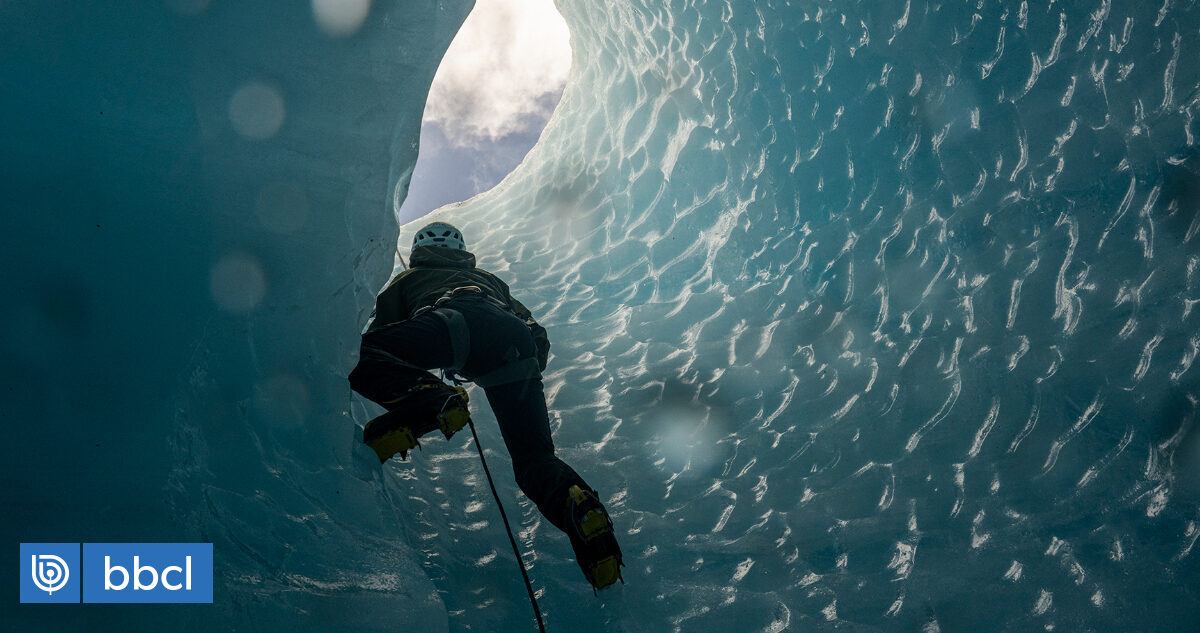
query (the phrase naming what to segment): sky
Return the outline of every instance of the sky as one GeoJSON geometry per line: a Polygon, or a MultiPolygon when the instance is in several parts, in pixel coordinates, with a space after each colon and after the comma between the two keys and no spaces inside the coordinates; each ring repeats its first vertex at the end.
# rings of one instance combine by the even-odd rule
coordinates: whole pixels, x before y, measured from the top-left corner
{"type": "Polygon", "coordinates": [[[561,95],[570,67],[569,30],[551,0],[479,0],[450,46],[434,78],[424,114],[418,158],[408,194],[398,213],[401,224],[416,219],[443,205],[467,199],[496,185],[519,164],[541,133],[561,95]]]}

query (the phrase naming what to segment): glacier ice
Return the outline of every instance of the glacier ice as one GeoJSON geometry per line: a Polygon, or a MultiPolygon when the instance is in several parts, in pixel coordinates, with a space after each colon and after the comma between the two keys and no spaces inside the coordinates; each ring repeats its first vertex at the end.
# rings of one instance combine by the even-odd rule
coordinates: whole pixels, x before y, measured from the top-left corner
{"type": "MultiPolygon", "coordinates": [[[[573,74],[549,125],[522,165],[493,191],[433,214],[460,224],[483,265],[504,277],[549,330],[554,349],[546,379],[559,451],[605,495],[622,535],[628,585],[592,598],[560,536],[500,477],[550,630],[683,631],[886,630],[1183,630],[1195,619],[1200,527],[1197,350],[1200,64],[1196,64],[1196,3],[1089,3],[643,2],[559,3],[573,34],[573,74]]],[[[392,222],[410,176],[425,89],[469,2],[409,5],[376,3],[357,35],[330,40],[304,11],[213,5],[194,17],[143,7],[61,13],[14,3],[1,4],[3,71],[0,129],[12,148],[2,175],[12,209],[3,260],[11,276],[4,342],[10,441],[3,497],[11,541],[213,541],[218,562],[217,604],[207,608],[118,609],[86,614],[90,629],[122,630],[172,617],[186,630],[532,630],[532,618],[470,443],[433,441],[409,462],[377,469],[362,461],[354,430],[371,412],[345,388],[359,328],[410,229],[392,222]],[[248,85],[250,110],[233,118],[233,96],[248,85]]],[[[11,627],[82,628],[80,612],[18,610],[11,627]]],[[[486,410],[476,414],[495,473],[507,460],[486,410]]]]}

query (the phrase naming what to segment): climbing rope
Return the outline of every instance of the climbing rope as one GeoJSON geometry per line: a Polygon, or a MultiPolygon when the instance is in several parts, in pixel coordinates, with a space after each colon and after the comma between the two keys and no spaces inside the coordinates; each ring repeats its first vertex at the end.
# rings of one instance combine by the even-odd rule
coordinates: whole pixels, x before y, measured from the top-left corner
{"type": "Polygon", "coordinates": [[[484,457],[484,453],[479,440],[473,420],[468,422],[480,457],[483,468],[493,495],[495,499],[508,534],[509,539],[519,564],[521,572],[536,618],[540,632],[545,633],[544,623],[520,551],[513,535],[511,527],[484,457]]]}
{"type": "Polygon", "coordinates": [[[395,250],[397,256],[404,270],[408,270],[408,266],[404,259],[402,254],[400,250],[399,244],[397,244],[395,250]]]}

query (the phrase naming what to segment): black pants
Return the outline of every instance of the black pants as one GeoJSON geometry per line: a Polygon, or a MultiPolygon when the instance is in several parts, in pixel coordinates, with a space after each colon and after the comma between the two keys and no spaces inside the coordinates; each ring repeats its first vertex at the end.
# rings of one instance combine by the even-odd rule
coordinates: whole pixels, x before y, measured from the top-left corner
{"type": "MultiPolygon", "coordinates": [[[[494,413],[511,458],[517,484],[548,520],[561,530],[568,532],[567,489],[575,483],[587,489],[587,484],[573,469],[555,455],[541,376],[536,373],[527,379],[485,388],[485,394],[494,413]]],[[[431,312],[364,333],[359,363],[350,375],[351,388],[365,397],[383,405],[416,383],[437,379],[428,370],[447,368],[454,362],[449,329],[441,318],[431,312]]],[[[511,361],[511,350],[515,348],[520,359],[536,356],[536,348],[528,327],[513,315],[481,299],[469,295],[455,298],[445,305],[462,314],[469,330],[470,352],[461,373],[468,378],[482,376],[511,361]]]]}

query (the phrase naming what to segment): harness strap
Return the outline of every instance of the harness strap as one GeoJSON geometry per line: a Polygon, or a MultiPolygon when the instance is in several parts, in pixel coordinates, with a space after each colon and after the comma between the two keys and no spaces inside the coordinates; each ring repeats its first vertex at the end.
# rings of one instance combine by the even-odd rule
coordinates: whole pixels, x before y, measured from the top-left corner
{"type": "MultiPolygon", "coordinates": [[[[413,316],[429,312],[439,317],[446,324],[449,331],[453,358],[451,367],[445,368],[452,378],[467,363],[470,353],[470,336],[466,321],[461,312],[445,305],[451,299],[457,295],[467,293],[477,295],[494,305],[516,316],[511,307],[485,293],[478,286],[462,286],[450,290],[432,305],[424,307],[416,311],[413,316]]],[[[471,381],[483,388],[528,380],[540,373],[540,365],[536,357],[521,359],[518,351],[515,347],[510,349],[506,357],[506,363],[498,368],[481,376],[472,378],[471,381]]]]}
{"type": "Polygon", "coordinates": [[[452,353],[452,366],[445,368],[452,371],[460,371],[467,362],[470,351],[470,334],[464,317],[459,311],[446,307],[438,307],[430,312],[437,316],[445,322],[449,331],[452,353]]]}

